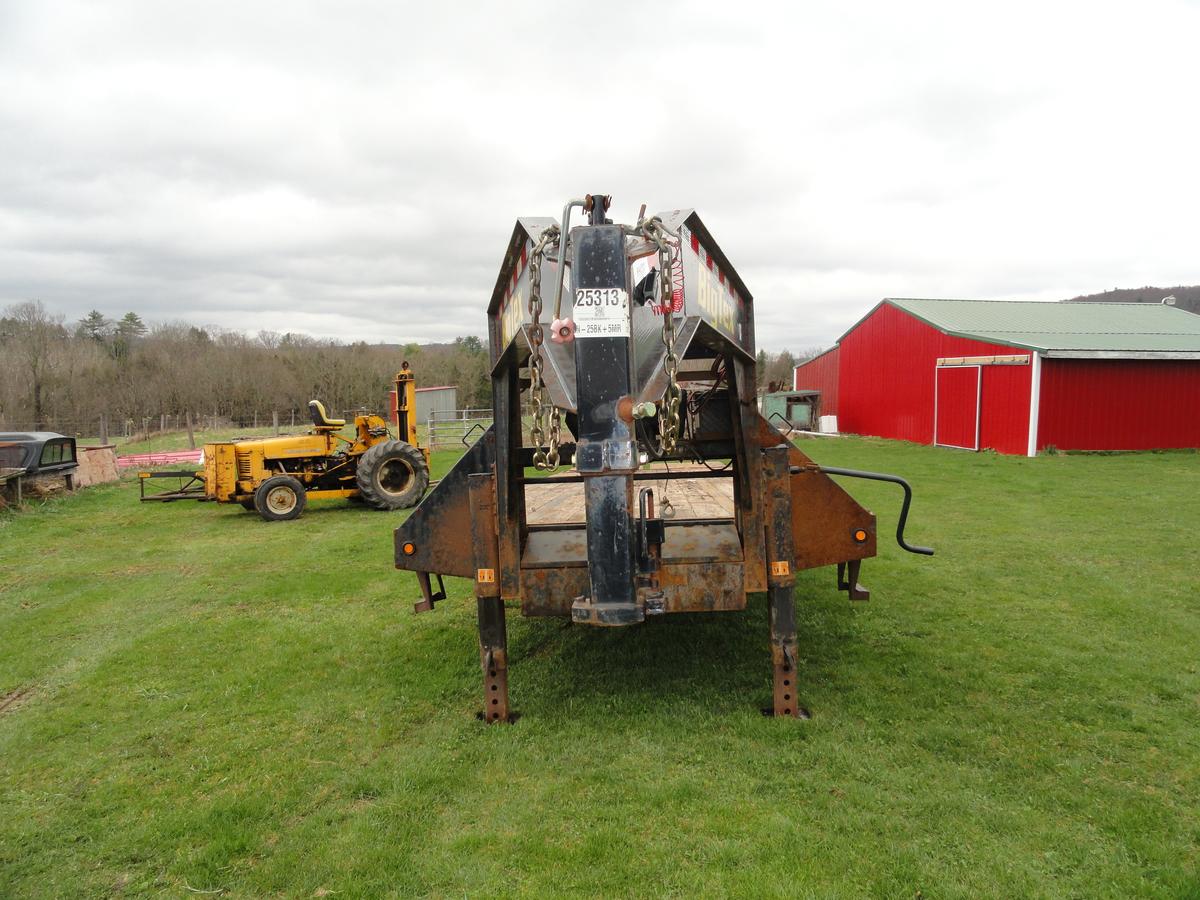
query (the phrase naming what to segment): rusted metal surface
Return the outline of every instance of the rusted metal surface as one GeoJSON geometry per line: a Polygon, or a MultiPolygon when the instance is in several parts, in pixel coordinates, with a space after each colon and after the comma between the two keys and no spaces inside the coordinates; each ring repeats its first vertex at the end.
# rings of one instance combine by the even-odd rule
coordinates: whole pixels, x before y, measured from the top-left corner
{"type": "Polygon", "coordinates": [[[787,446],[781,445],[762,451],[766,523],[766,547],[769,559],[768,594],[769,640],[773,666],[773,716],[799,718],[802,712],[797,697],[796,671],[797,641],[794,590],[795,578],[795,547],[792,529],[791,490],[787,446]]]}
{"type": "Polygon", "coordinates": [[[494,425],[477,441],[415,509],[406,521],[397,528],[394,535],[395,559],[397,568],[421,572],[468,577],[473,577],[472,520],[467,478],[472,474],[490,471],[495,459],[495,429],[494,425]]]}
{"type": "Polygon", "coordinates": [[[496,477],[497,532],[499,544],[500,596],[506,599],[517,598],[520,585],[519,570],[522,534],[526,524],[523,473],[524,469],[521,450],[522,432],[519,379],[514,372],[503,378],[493,378],[494,428],[494,461],[496,477]]]}
{"type": "MultiPolygon", "coordinates": [[[[668,523],[664,531],[659,580],[664,599],[664,612],[696,612],[743,609],[746,605],[741,558],[741,544],[733,522],[668,523]]],[[[580,525],[575,527],[535,528],[529,532],[521,565],[521,611],[524,616],[569,616],[572,601],[586,590],[589,583],[587,573],[586,529],[580,525]]]]}
{"type": "Polygon", "coordinates": [[[758,420],[763,446],[782,445],[787,448],[789,468],[802,470],[790,476],[791,492],[790,508],[797,569],[807,569],[873,557],[876,553],[876,521],[874,515],[862,507],[839,485],[828,476],[823,474],[811,459],[789,442],[768,422],[760,416],[758,420]],[[855,537],[860,530],[866,533],[862,542],[855,537]]]}
{"type": "Polygon", "coordinates": [[[571,604],[575,598],[581,596],[587,590],[589,582],[585,562],[571,567],[523,568],[521,572],[521,615],[528,617],[570,617],[571,604]]]}
{"type": "Polygon", "coordinates": [[[818,472],[806,472],[791,476],[792,500],[791,504],[792,528],[797,555],[796,566],[802,570],[876,556],[876,519],[828,477],[818,472]],[[865,539],[859,542],[855,536],[860,531],[865,533],[865,539]]]}
{"type": "Polygon", "coordinates": [[[495,529],[496,513],[495,478],[492,474],[476,473],[468,477],[472,524],[471,536],[474,546],[472,559],[475,569],[475,590],[479,628],[479,645],[480,663],[483,676],[483,703],[482,718],[489,723],[510,721],[508,682],[507,640],[504,603],[500,596],[500,586],[497,575],[499,555],[495,529]]]}
{"type": "Polygon", "coordinates": [[[735,474],[735,501],[745,554],[745,591],[750,592],[763,591],[767,586],[767,563],[765,550],[759,536],[763,534],[761,469],[758,462],[760,448],[764,445],[756,402],[755,369],[731,354],[726,360],[731,372],[730,394],[736,399],[731,408],[733,419],[731,425],[736,449],[735,474]]]}
{"type": "Polygon", "coordinates": [[[704,562],[672,563],[664,561],[659,578],[666,613],[729,611],[745,609],[748,597],[744,590],[744,576],[741,562],[712,563],[704,562]]]}

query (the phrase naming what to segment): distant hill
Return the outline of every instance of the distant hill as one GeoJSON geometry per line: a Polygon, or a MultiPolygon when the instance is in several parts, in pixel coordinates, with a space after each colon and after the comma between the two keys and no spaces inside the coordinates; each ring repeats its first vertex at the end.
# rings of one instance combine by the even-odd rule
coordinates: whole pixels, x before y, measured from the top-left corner
{"type": "Polygon", "coordinates": [[[1175,307],[1200,315],[1200,286],[1180,286],[1165,288],[1147,286],[1134,289],[1116,289],[1097,294],[1075,297],[1065,302],[1156,303],[1160,303],[1164,297],[1174,296],[1176,300],[1175,307]]]}

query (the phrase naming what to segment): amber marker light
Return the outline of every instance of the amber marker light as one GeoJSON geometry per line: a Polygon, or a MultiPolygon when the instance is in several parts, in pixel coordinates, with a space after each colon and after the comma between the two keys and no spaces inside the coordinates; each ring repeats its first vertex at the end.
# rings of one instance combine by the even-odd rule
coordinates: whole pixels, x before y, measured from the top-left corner
{"type": "Polygon", "coordinates": [[[416,549],[415,544],[411,542],[405,542],[402,547],[402,550],[405,555],[410,556],[414,554],[416,549]]]}
{"type": "Polygon", "coordinates": [[[853,536],[856,542],[863,543],[867,540],[867,532],[863,529],[859,528],[853,532],[853,536]]]}

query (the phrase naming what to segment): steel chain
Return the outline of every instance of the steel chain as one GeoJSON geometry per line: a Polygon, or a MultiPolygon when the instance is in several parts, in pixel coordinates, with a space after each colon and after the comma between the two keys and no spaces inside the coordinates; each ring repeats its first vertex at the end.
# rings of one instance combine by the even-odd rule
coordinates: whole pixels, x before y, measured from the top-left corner
{"type": "Polygon", "coordinates": [[[541,292],[541,264],[548,245],[559,245],[559,226],[552,225],[543,231],[530,259],[530,295],[528,307],[531,320],[529,335],[531,347],[530,371],[531,377],[531,400],[533,415],[530,433],[534,447],[533,464],[539,470],[553,470],[558,468],[561,425],[561,410],[548,403],[543,375],[543,353],[544,333],[541,322],[542,305],[541,292]],[[543,444],[544,435],[542,425],[547,416],[546,406],[552,407],[549,416],[549,447],[543,444]]]}
{"type": "Polygon", "coordinates": [[[660,301],[663,314],[662,342],[665,348],[664,369],[668,377],[668,384],[664,398],[658,412],[659,438],[658,456],[669,455],[677,451],[681,423],[680,414],[682,395],[677,376],[679,360],[675,347],[675,329],[672,273],[677,251],[659,217],[656,216],[639,223],[643,236],[657,247],[660,289],[660,301]]]}

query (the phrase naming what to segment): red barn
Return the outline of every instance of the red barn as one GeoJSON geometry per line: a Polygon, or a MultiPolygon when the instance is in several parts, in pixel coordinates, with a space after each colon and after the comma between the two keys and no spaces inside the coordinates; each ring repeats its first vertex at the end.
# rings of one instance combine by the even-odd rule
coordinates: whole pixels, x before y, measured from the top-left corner
{"type": "Polygon", "coordinates": [[[836,346],[813,358],[795,368],[793,390],[821,390],[821,401],[820,408],[822,416],[837,415],[838,397],[838,368],[839,348],[836,346]]]}
{"type": "Polygon", "coordinates": [[[1158,304],[1059,303],[1000,301],[886,299],[844,334],[834,349],[795,368],[797,388],[816,388],[833,397],[840,431],[974,450],[990,448],[1003,453],[1033,455],[1049,446],[1064,450],[1125,450],[1200,447],[1200,316],[1158,304]]]}

